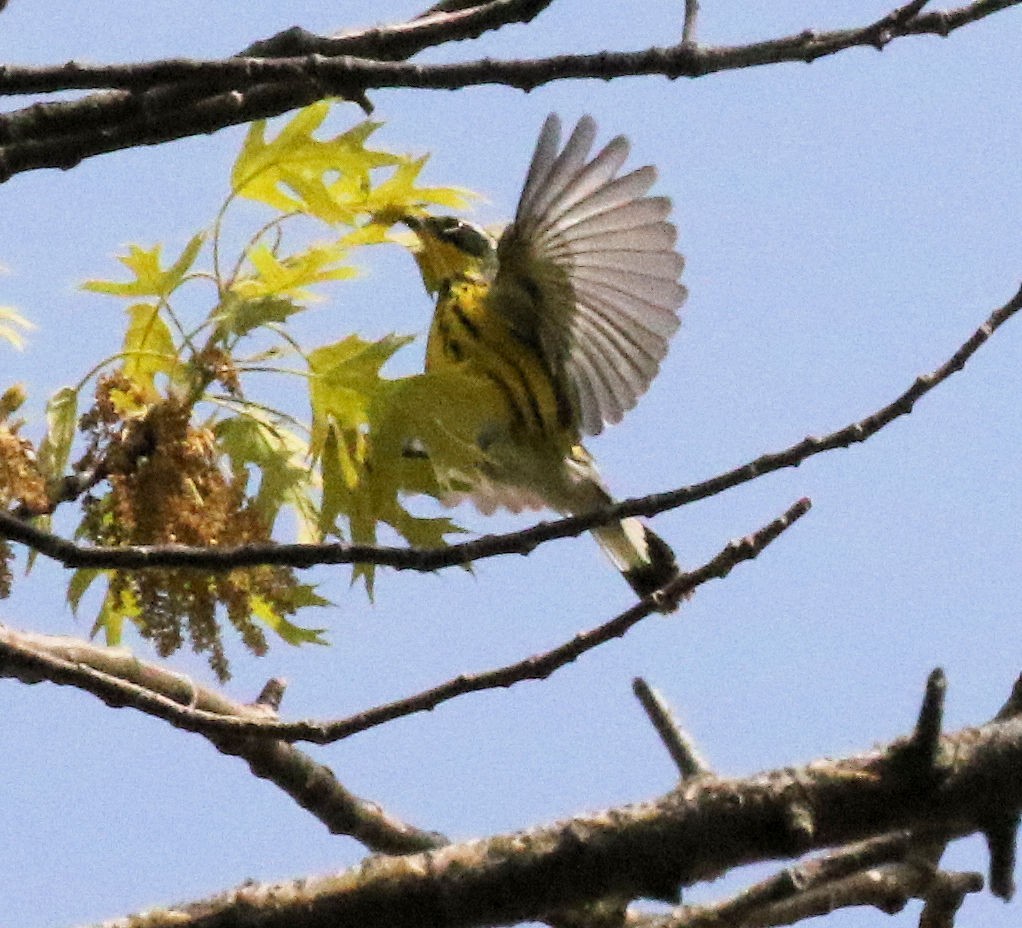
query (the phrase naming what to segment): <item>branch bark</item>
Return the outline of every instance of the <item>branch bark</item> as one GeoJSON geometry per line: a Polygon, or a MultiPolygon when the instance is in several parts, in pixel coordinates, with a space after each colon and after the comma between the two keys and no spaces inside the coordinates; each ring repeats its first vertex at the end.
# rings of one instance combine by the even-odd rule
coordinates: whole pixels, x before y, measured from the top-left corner
{"type": "MultiPolygon", "coordinates": [[[[1022,0],[980,0],[946,11],[919,13],[915,2],[898,8],[876,21],[856,28],[819,32],[808,29],[790,36],[737,46],[701,46],[690,40],[662,48],[563,55],[531,60],[479,60],[446,65],[424,65],[393,62],[424,49],[471,36],[473,29],[497,28],[517,17],[524,22],[546,5],[495,1],[472,9],[439,14],[381,30],[369,30],[332,39],[318,39],[298,29],[269,41],[271,50],[317,49],[296,57],[235,57],[212,61],[175,59],[121,66],[87,66],[74,62],[50,68],[0,67],[0,94],[51,93],[68,89],[119,88],[71,102],[35,104],[0,117],[0,183],[21,172],[43,168],[69,169],[91,156],[137,146],[158,144],[276,115],[332,95],[352,99],[369,109],[365,92],[380,88],[454,89],[483,84],[498,84],[526,91],[557,80],[659,75],[674,79],[787,62],[809,61],[859,46],[881,49],[896,38],[924,34],[943,35],[1017,4],[1022,0]],[[351,56],[373,53],[374,59],[351,56]]],[[[267,45],[250,46],[265,53],[267,45]]]]}
{"type": "MultiPolygon", "coordinates": [[[[96,695],[111,707],[155,705],[218,718],[264,722],[274,720],[275,714],[264,706],[242,704],[158,664],[141,661],[125,649],[104,648],[71,638],[20,632],[0,625],[0,676],[31,684],[45,681],[72,685],[96,695]]],[[[447,843],[438,833],[421,830],[392,816],[374,802],[365,800],[343,787],[331,770],[290,744],[268,737],[250,738],[233,732],[202,732],[221,753],[244,759],[255,776],[274,784],[334,833],[351,836],[373,851],[396,854],[420,851],[447,843]]]]}
{"type": "Polygon", "coordinates": [[[29,636],[0,627],[0,677],[13,677],[29,683],[44,680],[88,691],[113,707],[126,706],[162,719],[183,730],[198,732],[219,743],[224,737],[239,739],[254,736],[287,742],[304,741],[326,745],[407,715],[428,711],[449,700],[486,689],[505,688],[525,680],[544,679],[592,649],[622,635],[641,620],[686,596],[705,581],[726,576],[736,564],[753,558],[810,509],[808,500],[801,500],[779,517],[749,536],[728,544],[718,555],[699,568],[681,575],[669,586],[608,621],[551,650],[504,667],[473,675],[462,675],[423,692],[335,721],[279,722],[264,712],[252,713],[218,696],[198,702],[195,694],[214,693],[194,686],[190,680],[156,666],[137,661],[124,651],[112,651],[77,642],[76,657],[67,658],[62,649],[72,646],[73,639],[48,639],[43,636],[29,636]],[[112,673],[107,665],[112,654],[133,662],[112,673]],[[184,681],[190,686],[183,697],[179,692],[184,681]]]}
{"type": "Polygon", "coordinates": [[[896,741],[882,749],[837,760],[824,760],[741,779],[697,778],[656,799],[517,833],[456,845],[404,858],[372,858],[353,870],[296,882],[242,887],[214,898],[105,923],[101,928],[148,928],[173,922],[177,928],[211,928],[242,923],[253,928],[442,926],[456,928],[542,918],[545,913],[606,897],[676,900],[681,888],[752,862],[785,858],[907,828],[920,841],[932,835],[939,840],[984,831],[991,818],[1022,809],[1022,721],[1014,717],[940,737],[940,778],[925,777],[904,759],[913,739],[896,741]],[[803,823],[793,829],[792,806],[803,809],[803,823]]]}

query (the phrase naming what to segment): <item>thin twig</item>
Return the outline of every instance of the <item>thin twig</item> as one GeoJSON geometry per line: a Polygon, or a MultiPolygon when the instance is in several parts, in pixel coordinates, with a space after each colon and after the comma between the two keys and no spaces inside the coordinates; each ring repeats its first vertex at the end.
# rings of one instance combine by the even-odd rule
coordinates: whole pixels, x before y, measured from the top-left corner
{"type": "Polygon", "coordinates": [[[486,2],[462,3],[463,9],[447,10],[433,7],[403,23],[350,30],[331,36],[319,36],[297,27],[252,44],[237,54],[238,58],[291,58],[312,55],[325,57],[352,56],[383,61],[404,60],[425,49],[448,43],[472,39],[514,23],[528,23],[551,4],[552,0],[490,0],[486,2]]]}
{"type": "Polygon", "coordinates": [[[86,567],[128,569],[187,567],[209,571],[227,571],[241,567],[269,564],[305,568],[322,564],[369,563],[401,570],[432,571],[506,554],[528,554],[541,544],[556,538],[571,537],[631,515],[651,516],[707,498],[780,469],[798,466],[813,455],[864,442],[897,418],[909,414],[920,399],[962,368],[999,327],[1022,308],[1022,288],[1003,306],[998,309],[936,370],[916,378],[909,388],[885,406],[866,417],[821,437],[809,437],[779,452],[769,453],[710,479],[675,490],[633,498],[578,516],[538,524],[520,531],[497,535],[487,535],[439,549],[420,549],[339,543],[319,544],[261,544],[224,548],[173,546],[83,546],[39,529],[0,510],[0,536],[23,544],[69,568],[86,567]]]}
{"type": "MultiPolygon", "coordinates": [[[[872,872],[886,865],[903,863],[914,845],[910,832],[895,832],[890,834],[860,842],[786,868],[722,901],[698,906],[682,906],[666,917],[653,916],[634,920],[629,928],[718,928],[723,925],[756,925],[787,924],[846,906],[863,904],[863,884],[849,885],[849,878],[872,872]],[[822,899],[834,902],[829,908],[820,909],[822,899]]],[[[868,898],[871,903],[882,897],[889,898],[890,879],[883,881],[873,877],[876,884],[868,898]]],[[[869,893],[869,878],[864,889],[869,893]]]]}
{"type": "MultiPolygon", "coordinates": [[[[34,649],[19,645],[19,640],[0,634],[0,676],[13,676],[31,682],[44,679],[57,684],[70,685],[91,693],[113,707],[125,706],[162,719],[183,730],[199,732],[210,738],[256,736],[290,742],[303,741],[328,744],[404,716],[431,710],[443,702],[474,692],[511,686],[522,681],[544,679],[597,646],[621,636],[640,621],[662,609],[662,597],[654,594],[602,625],[579,634],[557,648],[497,669],[473,675],[462,675],[423,692],[333,722],[302,721],[286,723],[269,718],[231,711],[197,709],[130,678],[122,679],[108,671],[97,669],[82,658],[73,662],[44,648],[34,649]]],[[[669,599],[686,595],[707,581],[726,576],[737,564],[755,558],[759,553],[809,510],[809,501],[801,500],[779,517],[748,536],[730,543],[704,566],[681,575],[662,592],[669,599]]]]}

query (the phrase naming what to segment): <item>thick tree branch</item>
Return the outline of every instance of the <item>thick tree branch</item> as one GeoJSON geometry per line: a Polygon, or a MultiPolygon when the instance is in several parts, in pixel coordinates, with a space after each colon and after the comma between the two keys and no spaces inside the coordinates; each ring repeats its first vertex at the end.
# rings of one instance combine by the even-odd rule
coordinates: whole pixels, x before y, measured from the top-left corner
{"type": "MultiPolygon", "coordinates": [[[[1012,718],[940,737],[940,753],[951,760],[939,785],[923,788],[898,759],[905,742],[839,760],[825,760],[741,779],[703,777],[687,781],[661,798],[511,835],[505,835],[402,858],[375,858],[348,872],[269,886],[249,885],[211,899],[106,923],[102,928],[145,928],[172,923],[178,928],[209,928],[243,923],[251,928],[326,928],[429,925],[456,928],[541,918],[547,913],[602,897],[676,899],[681,888],[755,861],[788,858],[813,849],[833,847],[900,830],[911,830],[919,841],[936,832],[940,839],[979,832],[990,816],[1022,809],[1022,720],[1012,718]],[[790,830],[791,803],[803,805],[811,816],[812,829],[790,830]]],[[[925,895],[932,887],[932,872],[925,866],[915,868],[923,882],[913,891],[925,895]]],[[[976,877],[965,874],[947,894],[973,891],[976,877]]],[[[911,874],[899,873],[895,882],[903,890],[911,874]]]]}
{"type": "Polygon", "coordinates": [[[264,563],[304,568],[322,564],[367,563],[403,570],[432,571],[506,554],[528,554],[541,544],[554,539],[573,536],[630,515],[651,516],[707,498],[780,469],[796,467],[814,455],[866,441],[897,418],[909,414],[920,399],[962,368],[999,327],[1022,308],[1022,288],[1003,306],[998,309],[936,370],[920,376],[894,400],[866,417],[821,437],[811,436],[779,452],[770,453],[710,479],[674,490],[626,500],[585,515],[540,523],[524,530],[498,535],[488,535],[436,550],[340,543],[312,544],[263,544],[224,548],[165,546],[110,547],[81,545],[37,528],[11,514],[0,511],[0,537],[23,544],[69,568],[137,569],[176,567],[220,572],[264,563]]]}
{"type": "MultiPolygon", "coordinates": [[[[754,558],[809,509],[808,500],[803,500],[753,534],[728,544],[718,555],[699,568],[684,574],[665,588],[602,625],[582,633],[557,648],[501,668],[473,675],[462,675],[424,692],[339,720],[325,722],[305,721],[282,723],[261,713],[237,712],[237,705],[224,700],[206,705],[193,701],[191,687],[183,697],[175,689],[167,693],[165,684],[150,687],[148,673],[157,666],[136,661],[125,652],[96,648],[79,642],[74,659],[53,651],[44,636],[31,637],[0,628],[0,676],[14,677],[30,683],[44,680],[88,691],[113,707],[129,707],[162,719],[183,730],[199,732],[212,739],[258,737],[290,742],[302,740],[326,745],[398,718],[428,710],[457,697],[486,689],[505,688],[522,681],[544,679],[593,648],[622,635],[641,620],[675,602],[709,580],[726,576],[736,564],[754,558]],[[123,675],[106,667],[106,654],[116,654],[133,662],[123,675]]],[[[177,688],[185,678],[159,670],[177,688]]],[[[72,646],[73,639],[55,639],[61,647],[72,646]]]]}
{"type": "MultiPolygon", "coordinates": [[[[0,626],[0,677],[12,677],[29,684],[45,681],[72,685],[94,694],[111,707],[160,705],[221,718],[271,720],[276,716],[262,706],[240,704],[160,665],[140,660],[124,649],[103,648],[72,638],[31,634],[0,626]]],[[[446,840],[436,833],[423,831],[394,818],[373,802],[362,799],[344,788],[330,770],[290,744],[270,738],[247,738],[229,734],[206,732],[205,736],[223,753],[243,759],[255,775],[275,784],[334,833],[353,836],[371,850],[391,854],[409,853],[439,846],[446,840]]]]}
{"type": "MultiPolygon", "coordinates": [[[[554,80],[660,75],[673,79],[786,62],[810,61],[854,47],[882,48],[895,38],[916,34],[946,35],[963,26],[1018,4],[1021,0],[978,0],[951,10],[916,15],[914,2],[862,27],[822,32],[808,30],[778,39],[730,47],[700,46],[688,40],[666,48],[554,56],[532,60],[482,60],[446,65],[419,65],[380,60],[412,53],[417,42],[435,43],[464,36],[451,26],[451,17],[492,16],[495,24],[502,25],[509,10],[486,5],[444,16],[435,36],[419,37],[402,47],[397,36],[430,18],[391,28],[374,61],[345,54],[330,58],[318,53],[286,58],[231,58],[215,61],[170,60],[123,66],[89,66],[71,63],[54,68],[0,68],[0,94],[47,93],[70,89],[122,88],[71,102],[33,105],[0,118],[0,182],[22,171],[51,167],[69,169],[87,157],[134,146],[157,144],[279,114],[330,95],[365,101],[364,92],[376,88],[456,89],[481,84],[499,84],[527,91],[554,80]]],[[[339,48],[358,48],[354,37],[338,37],[339,48]]],[[[289,31],[302,48],[310,45],[305,33],[289,31]]],[[[523,15],[543,7],[524,4],[512,12],[523,15]]]]}
{"type": "MultiPolygon", "coordinates": [[[[88,65],[72,61],[56,66],[7,66],[0,68],[0,96],[77,90],[170,91],[175,83],[200,86],[208,92],[229,89],[243,91],[262,83],[319,80],[332,87],[369,89],[380,88],[455,89],[483,83],[499,83],[527,91],[552,80],[661,75],[672,79],[788,62],[804,62],[859,46],[882,47],[897,37],[926,34],[946,36],[957,29],[1022,2],[1018,0],[978,0],[953,10],[906,16],[906,9],[918,6],[918,0],[863,27],[824,31],[806,30],[780,38],[733,46],[694,45],[690,42],[632,51],[608,51],[511,60],[483,59],[447,65],[407,64],[403,59],[427,47],[469,36],[451,29],[463,19],[472,23],[487,22],[496,28],[507,23],[508,4],[491,3],[458,13],[437,15],[403,24],[325,38],[293,29],[263,43],[255,43],[238,56],[222,59],[168,59],[125,65],[88,65]],[[394,44],[411,33],[423,38],[414,47],[394,44]]],[[[550,2],[514,3],[515,11],[535,15],[550,2]]],[[[0,125],[18,124],[19,114],[39,113],[37,106],[8,114],[0,125]]],[[[57,105],[63,112],[84,101],[57,105]]],[[[695,22],[691,6],[686,21],[695,22]]]]}

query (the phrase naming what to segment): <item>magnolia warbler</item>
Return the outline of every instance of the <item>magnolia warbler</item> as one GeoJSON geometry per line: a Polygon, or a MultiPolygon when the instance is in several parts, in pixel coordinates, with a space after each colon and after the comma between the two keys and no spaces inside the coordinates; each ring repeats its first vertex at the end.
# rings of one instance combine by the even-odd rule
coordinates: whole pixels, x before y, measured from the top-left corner
{"type": "MultiPolygon", "coordinates": [[[[685,259],[673,249],[677,231],[669,221],[670,199],[646,196],[657,175],[651,165],[618,176],[630,148],[626,138],[618,135],[590,159],[597,125],[584,115],[561,149],[560,120],[551,114],[542,127],[513,222],[496,238],[477,226],[453,217],[409,215],[401,220],[416,233],[415,256],[427,289],[437,300],[426,349],[426,371],[455,368],[480,379],[501,399],[477,439],[486,461],[470,478],[470,497],[482,512],[549,507],[564,514],[583,514],[612,501],[580,436],[600,433],[605,423],[617,423],[648,388],[679,324],[677,313],[688,293],[678,281],[685,259]]],[[[636,517],[593,529],[593,536],[638,595],[647,596],[676,577],[679,572],[671,548],[636,517]]]]}

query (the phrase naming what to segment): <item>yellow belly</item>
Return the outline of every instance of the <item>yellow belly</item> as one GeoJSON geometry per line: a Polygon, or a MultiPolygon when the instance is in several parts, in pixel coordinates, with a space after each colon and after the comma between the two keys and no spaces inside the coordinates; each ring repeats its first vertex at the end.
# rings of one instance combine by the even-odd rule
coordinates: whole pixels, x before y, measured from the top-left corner
{"type": "Polygon", "coordinates": [[[488,303],[489,286],[484,281],[466,280],[455,281],[439,298],[430,331],[426,354],[426,371],[458,368],[471,375],[483,378],[495,386],[503,400],[506,421],[493,424],[507,430],[511,436],[528,441],[543,436],[565,439],[573,435],[571,405],[557,388],[554,379],[538,349],[513,331],[502,316],[491,309],[488,303]]]}

